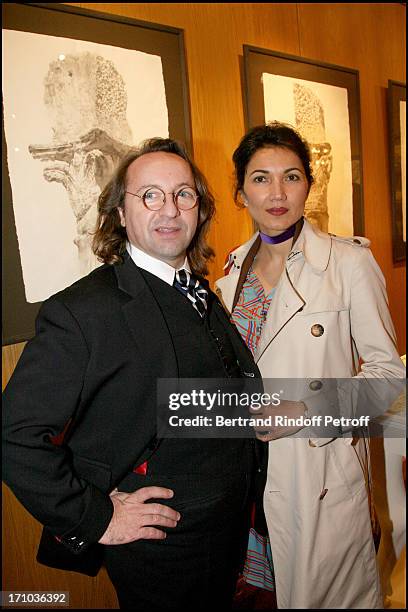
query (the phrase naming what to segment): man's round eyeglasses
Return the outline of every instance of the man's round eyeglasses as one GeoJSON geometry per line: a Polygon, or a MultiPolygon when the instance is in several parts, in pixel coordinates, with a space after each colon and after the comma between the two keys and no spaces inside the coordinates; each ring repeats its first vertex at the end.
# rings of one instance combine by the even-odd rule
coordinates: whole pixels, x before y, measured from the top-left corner
{"type": "Polygon", "coordinates": [[[145,207],[153,211],[160,210],[165,203],[166,199],[166,195],[172,195],[174,204],[176,205],[179,210],[188,210],[194,208],[197,204],[199,196],[192,188],[182,188],[176,192],[170,192],[167,194],[160,189],[160,188],[148,188],[142,195],[140,195],[127,191],[126,192],[141,199],[145,207]]]}

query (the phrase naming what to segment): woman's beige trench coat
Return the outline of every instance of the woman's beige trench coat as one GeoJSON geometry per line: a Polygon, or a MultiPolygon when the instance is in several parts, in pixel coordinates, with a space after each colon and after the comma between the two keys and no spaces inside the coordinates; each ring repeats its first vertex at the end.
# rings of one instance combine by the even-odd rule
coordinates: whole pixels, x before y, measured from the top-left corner
{"type": "MultiPolygon", "coordinates": [[[[376,564],[363,467],[363,439],[354,445],[351,437],[315,438],[288,437],[269,442],[269,460],[264,502],[274,564],[278,607],[284,609],[303,608],[328,609],[332,608],[371,609],[383,607],[376,564]]],[[[291,252],[271,303],[255,358],[264,378],[349,378],[357,375],[359,358],[364,361],[360,377],[405,377],[404,369],[395,347],[395,333],[388,309],[384,278],[368,247],[369,242],[366,238],[343,239],[320,232],[306,221],[291,252]],[[320,325],[319,332],[318,336],[311,334],[312,326],[320,325]]],[[[217,293],[227,309],[231,309],[242,264],[257,235],[230,254],[228,275],[216,282],[217,293]]]]}

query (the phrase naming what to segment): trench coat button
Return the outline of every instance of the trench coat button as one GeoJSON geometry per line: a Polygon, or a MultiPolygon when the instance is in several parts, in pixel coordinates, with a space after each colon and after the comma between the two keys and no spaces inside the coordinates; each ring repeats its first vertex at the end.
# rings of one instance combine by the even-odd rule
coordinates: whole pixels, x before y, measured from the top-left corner
{"type": "Polygon", "coordinates": [[[316,391],[320,390],[323,386],[323,385],[322,381],[318,380],[314,380],[310,382],[309,386],[310,390],[315,391],[316,391]]]}
{"type": "Polygon", "coordinates": [[[311,333],[314,337],[318,337],[323,335],[324,331],[324,327],[322,325],[318,324],[314,324],[311,328],[311,333]]]}

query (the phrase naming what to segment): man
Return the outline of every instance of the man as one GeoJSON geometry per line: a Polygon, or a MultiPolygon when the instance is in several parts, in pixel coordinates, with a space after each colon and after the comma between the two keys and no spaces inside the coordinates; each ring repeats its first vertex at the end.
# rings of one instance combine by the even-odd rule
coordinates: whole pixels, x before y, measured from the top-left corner
{"type": "Polygon", "coordinates": [[[37,560],[52,566],[95,575],[103,561],[116,589],[121,608],[157,610],[229,608],[247,542],[255,443],[244,439],[158,439],[156,435],[156,384],[158,378],[228,378],[260,375],[247,349],[227,319],[218,300],[199,276],[207,272],[206,262],[213,253],[204,240],[215,205],[205,180],[180,144],[159,138],[147,141],[122,163],[100,197],[98,227],[94,240],[94,252],[106,264],[43,303],[36,325],[37,336],[27,345],[4,395],[4,479],[27,509],[45,526],[37,560]]]}

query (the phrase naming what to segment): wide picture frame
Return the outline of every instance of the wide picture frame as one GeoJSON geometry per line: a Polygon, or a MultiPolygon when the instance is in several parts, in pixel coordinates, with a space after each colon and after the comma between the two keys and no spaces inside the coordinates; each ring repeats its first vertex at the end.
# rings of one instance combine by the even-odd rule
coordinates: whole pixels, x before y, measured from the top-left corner
{"type": "Polygon", "coordinates": [[[391,188],[392,232],[392,238],[393,260],[395,264],[406,260],[406,84],[388,80],[387,101],[389,136],[389,148],[391,188]]]}
{"type": "Polygon", "coordinates": [[[54,3],[2,3],[3,63],[3,158],[2,167],[3,189],[3,315],[2,344],[7,345],[29,340],[35,334],[35,319],[43,301],[77,280],[99,265],[92,253],[91,244],[96,218],[98,197],[115,168],[128,151],[146,138],[161,136],[181,140],[192,152],[188,86],[183,30],[162,25],[54,3]]]}
{"type": "Polygon", "coordinates": [[[246,129],[272,121],[284,122],[295,128],[310,145],[314,181],[305,208],[305,217],[323,231],[342,236],[364,235],[364,219],[359,77],[359,71],[256,47],[243,45],[243,92],[246,129]]]}

